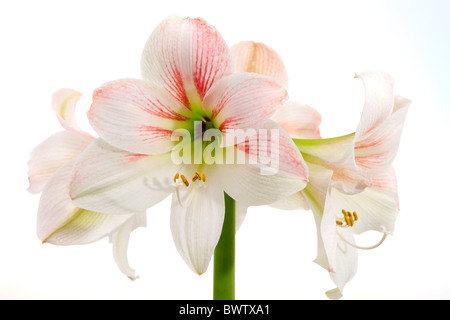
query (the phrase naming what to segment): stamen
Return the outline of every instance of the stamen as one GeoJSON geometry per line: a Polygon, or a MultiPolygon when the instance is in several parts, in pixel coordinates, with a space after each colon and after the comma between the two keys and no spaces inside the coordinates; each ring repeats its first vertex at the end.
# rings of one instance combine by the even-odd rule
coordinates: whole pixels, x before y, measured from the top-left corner
{"type": "Polygon", "coordinates": [[[204,172],[202,176],[202,181],[205,182],[206,182],[206,175],[204,172]]]}
{"type": "Polygon", "coordinates": [[[353,227],[354,223],[353,216],[349,213],[351,212],[347,212],[347,215],[350,221],[350,226],[353,227]]]}
{"type": "Polygon", "coordinates": [[[351,226],[351,224],[349,216],[346,214],[344,216],[345,221],[348,226],[351,226]]]}
{"type": "Polygon", "coordinates": [[[175,177],[174,178],[174,183],[176,183],[176,181],[179,177],[179,173],[176,173],[175,177]]]}
{"type": "Polygon", "coordinates": [[[182,176],[181,174],[181,178],[186,187],[190,186],[189,185],[189,183],[183,174],[182,176]]]}
{"type": "Polygon", "coordinates": [[[353,214],[349,211],[347,211],[344,209],[341,210],[343,217],[338,220],[336,220],[336,224],[339,226],[344,227],[353,227],[355,223],[358,219],[358,216],[356,212],[353,212],[353,214]],[[345,224],[344,226],[344,222],[345,220],[345,224]]]}
{"type": "Polygon", "coordinates": [[[192,179],[193,183],[194,182],[197,180],[201,180],[202,178],[201,174],[197,171],[196,170],[194,177],[192,179]]]}

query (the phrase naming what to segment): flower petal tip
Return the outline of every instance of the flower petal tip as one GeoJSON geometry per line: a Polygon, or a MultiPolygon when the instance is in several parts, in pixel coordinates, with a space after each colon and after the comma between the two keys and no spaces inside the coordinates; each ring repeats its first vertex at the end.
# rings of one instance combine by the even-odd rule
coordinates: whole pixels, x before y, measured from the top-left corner
{"type": "Polygon", "coordinates": [[[344,296],[339,288],[335,288],[335,289],[330,290],[326,292],[327,297],[332,300],[338,300],[344,296]]]}
{"type": "Polygon", "coordinates": [[[139,279],[139,275],[127,275],[127,278],[134,282],[135,280],[139,279]]]}

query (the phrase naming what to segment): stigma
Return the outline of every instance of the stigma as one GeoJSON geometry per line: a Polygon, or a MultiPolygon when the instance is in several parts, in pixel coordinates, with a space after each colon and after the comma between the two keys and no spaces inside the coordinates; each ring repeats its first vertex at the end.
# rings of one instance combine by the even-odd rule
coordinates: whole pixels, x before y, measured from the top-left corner
{"type": "Polygon", "coordinates": [[[336,224],[341,227],[353,227],[356,221],[358,221],[358,216],[356,212],[351,213],[350,211],[345,211],[347,210],[342,209],[341,214],[342,212],[343,218],[336,220],[336,224]]]}

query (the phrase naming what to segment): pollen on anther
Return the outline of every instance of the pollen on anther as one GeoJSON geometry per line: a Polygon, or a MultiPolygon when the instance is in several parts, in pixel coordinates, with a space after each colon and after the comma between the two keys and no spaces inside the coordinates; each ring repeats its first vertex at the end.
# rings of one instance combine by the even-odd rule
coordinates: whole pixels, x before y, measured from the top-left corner
{"type": "Polygon", "coordinates": [[[202,176],[202,181],[205,182],[206,182],[206,175],[204,172],[202,176]]]}
{"type": "Polygon", "coordinates": [[[356,221],[358,220],[358,216],[356,212],[353,212],[353,216],[355,222],[356,221]]]}
{"type": "Polygon", "coordinates": [[[174,182],[176,182],[176,181],[179,177],[179,173],[176,173],[175,177],[174,178],[174,182]]]}
{"type": "Polygon", "coordinates": [[[347,211],[348,215],[347,215],[350,222],[350,226],[353,227],[354,223],[354,220],[352,215],[348,212],[347,211]]]}
{"type": "Polygon", "coordinates": [[[346,213],[344,216],[345,221],[348,226],[351,226],[351,222],[349,217],[346,213]]]}
{"type": "Polygon", "coordinates": [[[336,220],[336,224],[340,226],[344,225],[343,224],[343,222],[338,220],[336,220]]]}
{"type": "Polygon", "coordinates": [[[190,186],[189,185],[189,182],[187,180],[184,175],[182,175],[180,176],[182,180],[186,187],[190,186]]]}

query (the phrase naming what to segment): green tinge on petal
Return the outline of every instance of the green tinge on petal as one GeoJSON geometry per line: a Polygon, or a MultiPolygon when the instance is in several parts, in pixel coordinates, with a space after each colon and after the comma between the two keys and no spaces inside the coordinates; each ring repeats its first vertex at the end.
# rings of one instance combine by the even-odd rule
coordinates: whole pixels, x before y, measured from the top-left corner
{"type": "Polygon", "coordinates": [[[126,215],[120,216],[116,215],[114,216],[82,209],[77,207],[72,213],[67,221],[57,228],[42,241],[44,243],[49,243],[57,245],[62,245],[85,244],[96,241],[105,236],[115,228],[125,221],[129,217],[126,215]]]}
{"type": "Polygon", "coordinates": [[[308,153],[313,151],[317,149],[314,149],[318,147],[323,147],[338,143],[339,144],[354,139],[355,133],[351,133],[346,135],[337,137],[322,139],[293,139],[294,142],[297,146],[301,152],[308,153]]]}
{"type": "Polygon", "coordinates": [[[326,294],[328,298],[333,300],[337,300],[343,297],[343,295],[339,288],[334,288],[336,289],[333,289],[326,291],[326,294]]]}

